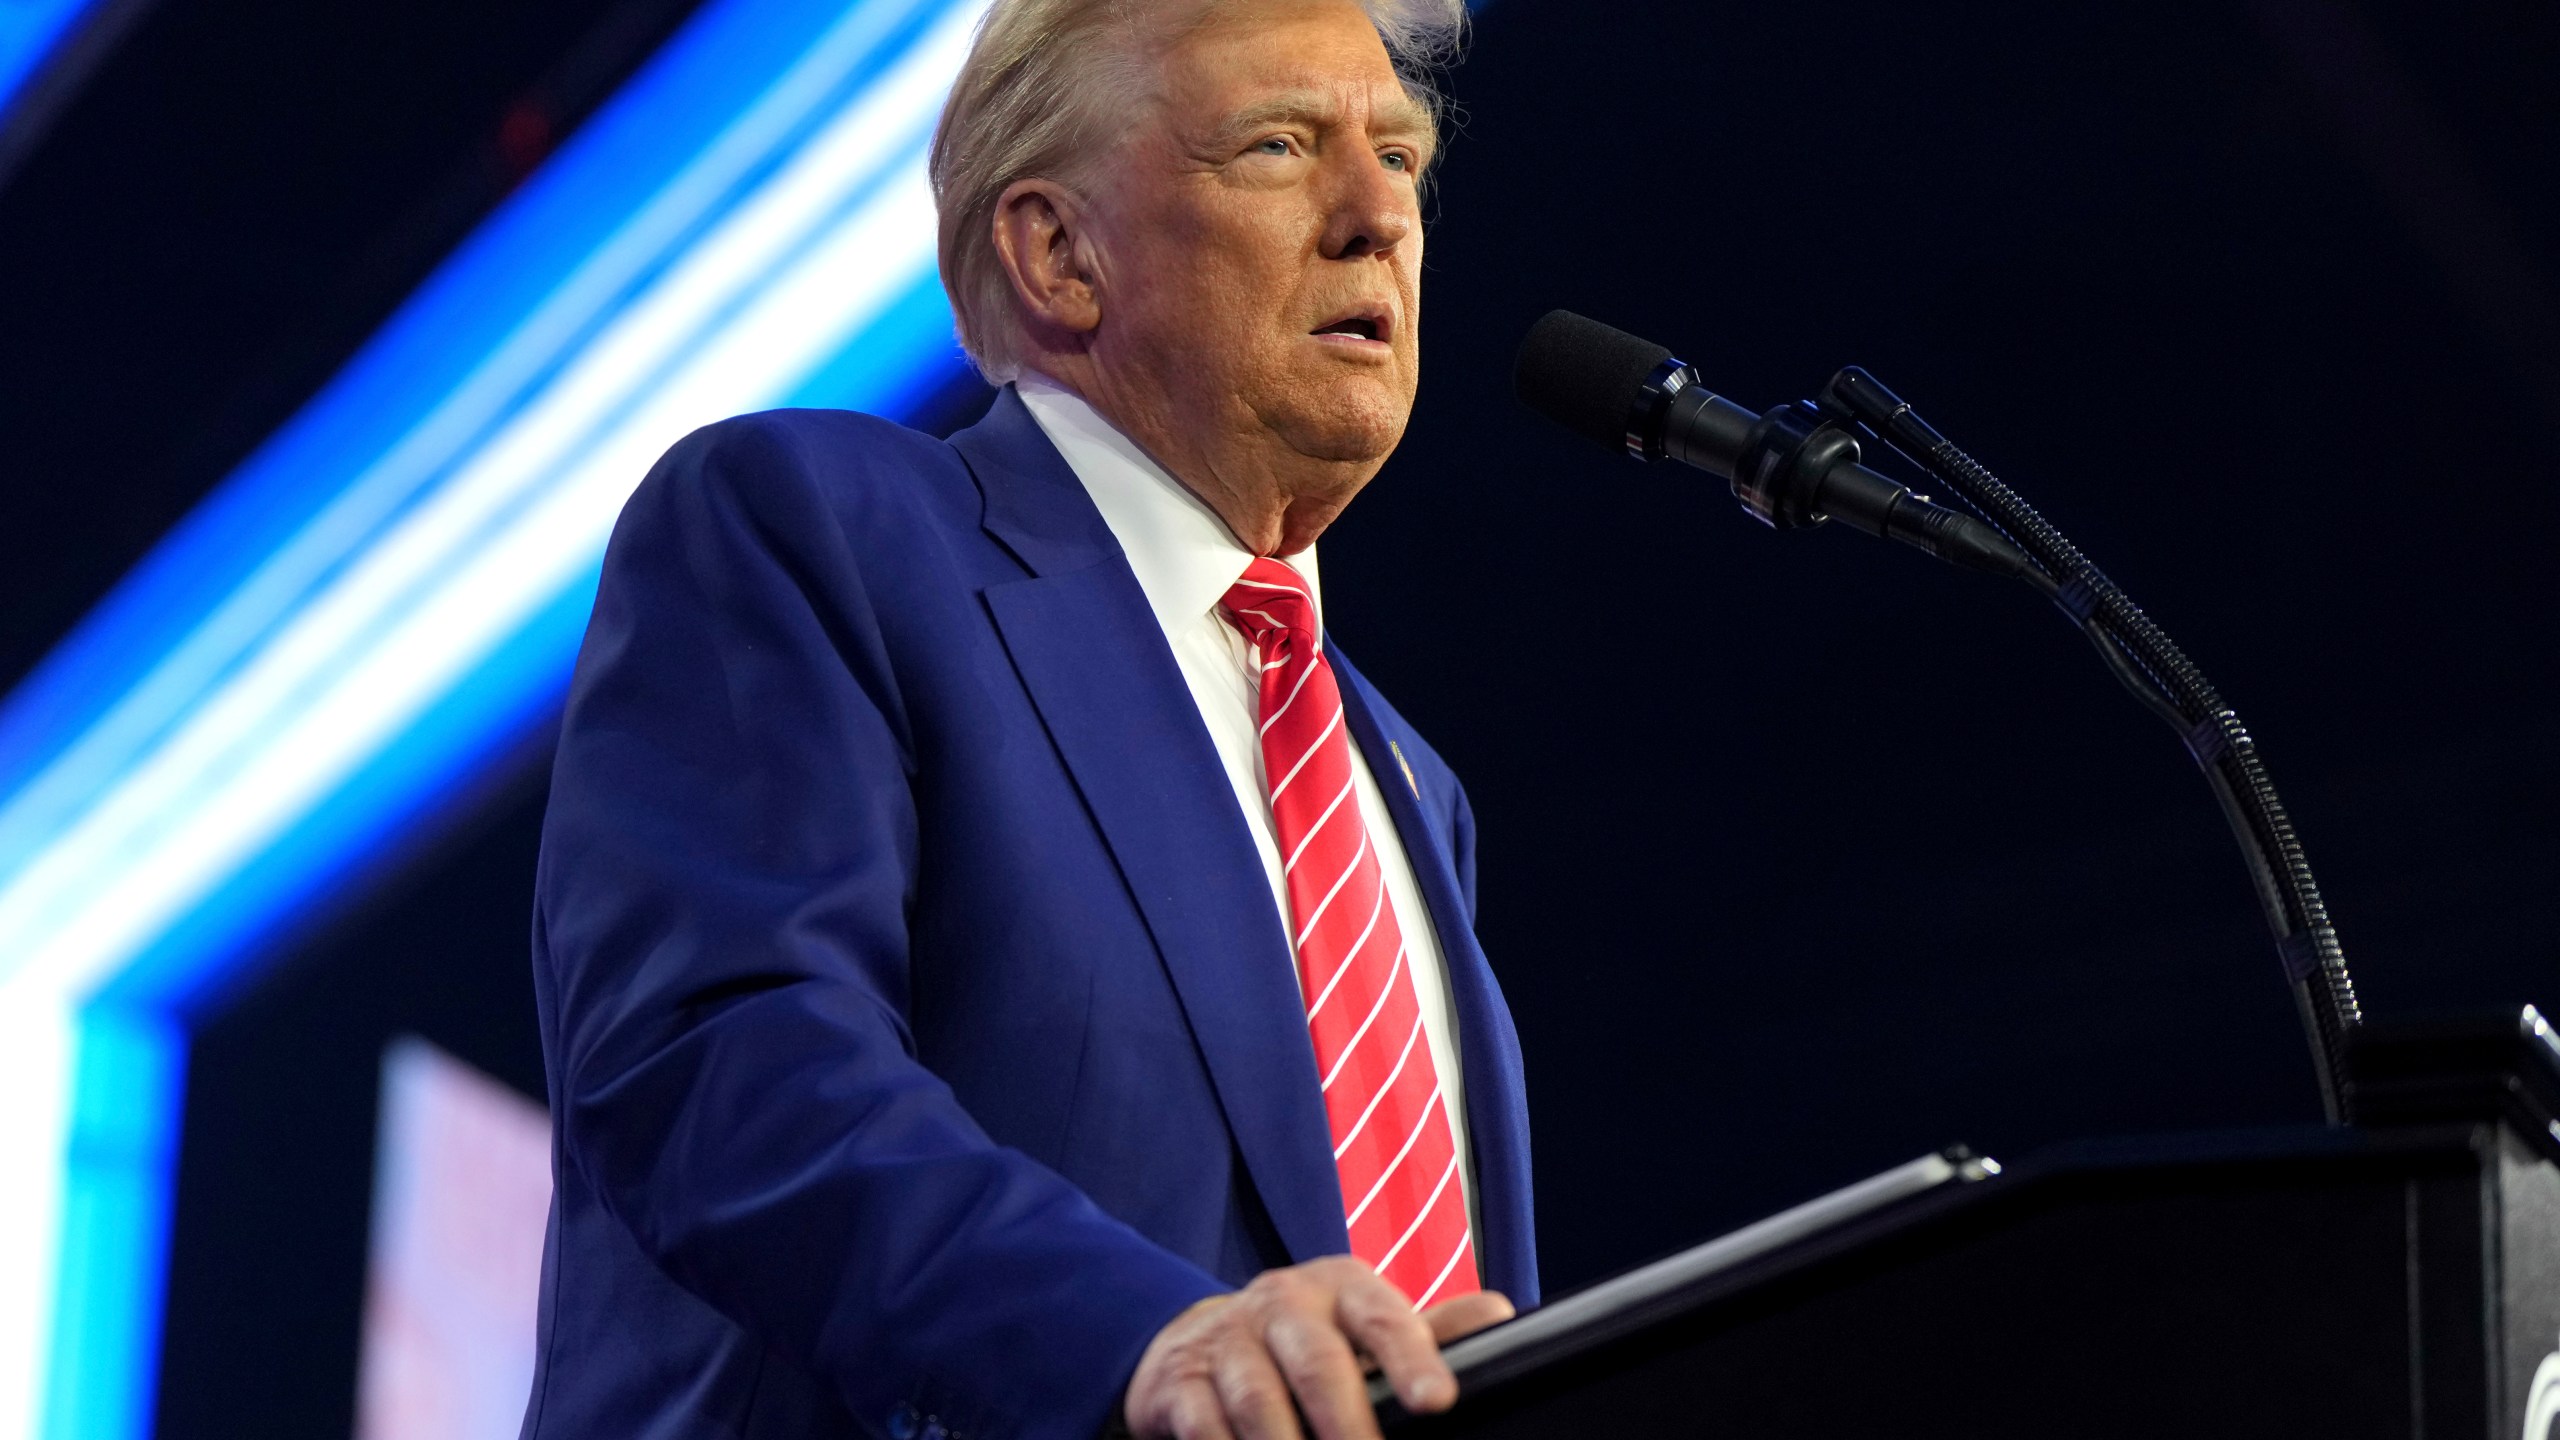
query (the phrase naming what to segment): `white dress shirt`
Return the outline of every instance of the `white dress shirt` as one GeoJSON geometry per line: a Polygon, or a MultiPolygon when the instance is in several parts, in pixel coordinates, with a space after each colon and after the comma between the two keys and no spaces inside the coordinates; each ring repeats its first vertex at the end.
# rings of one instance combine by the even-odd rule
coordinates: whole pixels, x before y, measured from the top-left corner
{"type": "MultiPolygon", "coordinates": [[[[1239,544],[1220,517],[1078,396],[1035,373],[1025,373],[1016,385],[1022,401],[1088,492],[1121,547],[1159,624],[1222,763],[1266,872],[1284,948],[1291,932],[1282,858],[1266,793],[1260,737],[1257,657],[1239,631],[1218,613],[1220,601],[1256,556],[1239,544]]],[[[1443,952],[1401,839],[1357,740],[1350,747],[1359,809],[1383,872],[1387,894],[1407,947],[1429,1053],[1448,1104],[1471,1229],[1478,1229],[1462,1080],[1443,952]]],[[[1283,558],[1303,576],[1322,623],[1322,594],[1315,549],[1283,558]]]]}

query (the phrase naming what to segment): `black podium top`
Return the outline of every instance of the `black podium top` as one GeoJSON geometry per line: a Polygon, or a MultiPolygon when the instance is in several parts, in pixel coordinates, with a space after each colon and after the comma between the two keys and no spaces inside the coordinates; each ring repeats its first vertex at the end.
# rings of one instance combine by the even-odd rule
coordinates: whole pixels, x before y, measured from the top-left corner
{"type": "Polygon", "coordinates": [[[2407,1027],[2377,1034],[2353,1071],[2365,1125],[2071,1143],[2006,1170],[1961,1153],[1915,1161],[1451,1345],[1462,1397],[1451,1413],[1415,1418],[1384,1398],[1380,1418],[1400,1435],[1514,1437],[1579,1434],[1767,1436],[2400,1437],[2560,1440],[2560,1074],[2560,1044],[2530,1010],[2518,1022],[2407,1027]]]}

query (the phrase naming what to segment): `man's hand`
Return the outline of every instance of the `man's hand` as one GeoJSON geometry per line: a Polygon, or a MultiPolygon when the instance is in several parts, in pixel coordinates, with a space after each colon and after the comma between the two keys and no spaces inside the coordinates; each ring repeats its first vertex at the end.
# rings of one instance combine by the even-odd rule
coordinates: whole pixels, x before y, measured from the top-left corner
{"type": "Polygon", "coordinates": [[[1357,1259],[1332,1257],[1262,1273],[1243,1292],[1202,1300],[1177,1316],[1149,1343],[1126,1392],[1123,1411],[1130,1430],[1142,1440],[1294,1440],[1302,1434],[1292,1400],[1321,1440],[1375,1440],[1379,1436],[1364,1377],[1363,1356],[1381,1367],[1406,1410],[1442,1411],[1456,1400],[1457,1381],[1439,1355],[1439,1345],[1512,1317],[1515,1309],[1504,1296],[1490,1292],[1468,1294],[1417,1313],[1402,1293],[1357,1259]]]}

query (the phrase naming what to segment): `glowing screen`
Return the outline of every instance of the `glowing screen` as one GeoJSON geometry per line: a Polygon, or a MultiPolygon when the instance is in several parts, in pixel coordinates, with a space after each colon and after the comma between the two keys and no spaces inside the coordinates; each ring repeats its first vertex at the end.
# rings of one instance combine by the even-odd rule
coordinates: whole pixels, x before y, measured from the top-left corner
{"type": "Polygon", "coordinates": [[[396,1041],[385,1057],[356,1425],[357,1440],[512,1440],[519,1432],[533,1371],[537,1292],[551,1186],[548,1120],[542,1105],[419,1040],[396,1041]]]}

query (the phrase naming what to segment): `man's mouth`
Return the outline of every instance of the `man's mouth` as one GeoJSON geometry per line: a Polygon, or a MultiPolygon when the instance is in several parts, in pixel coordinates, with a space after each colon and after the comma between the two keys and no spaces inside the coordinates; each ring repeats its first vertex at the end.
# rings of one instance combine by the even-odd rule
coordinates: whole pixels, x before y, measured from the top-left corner
{"type": "Polygon", "coordinates": [[[1338,317],[1310,332],[1318,336],[1341,336],[1373,342],[1384,342],[1390,334],[1391,323],[1387,311],[1364,308],[1338,317]]]}

